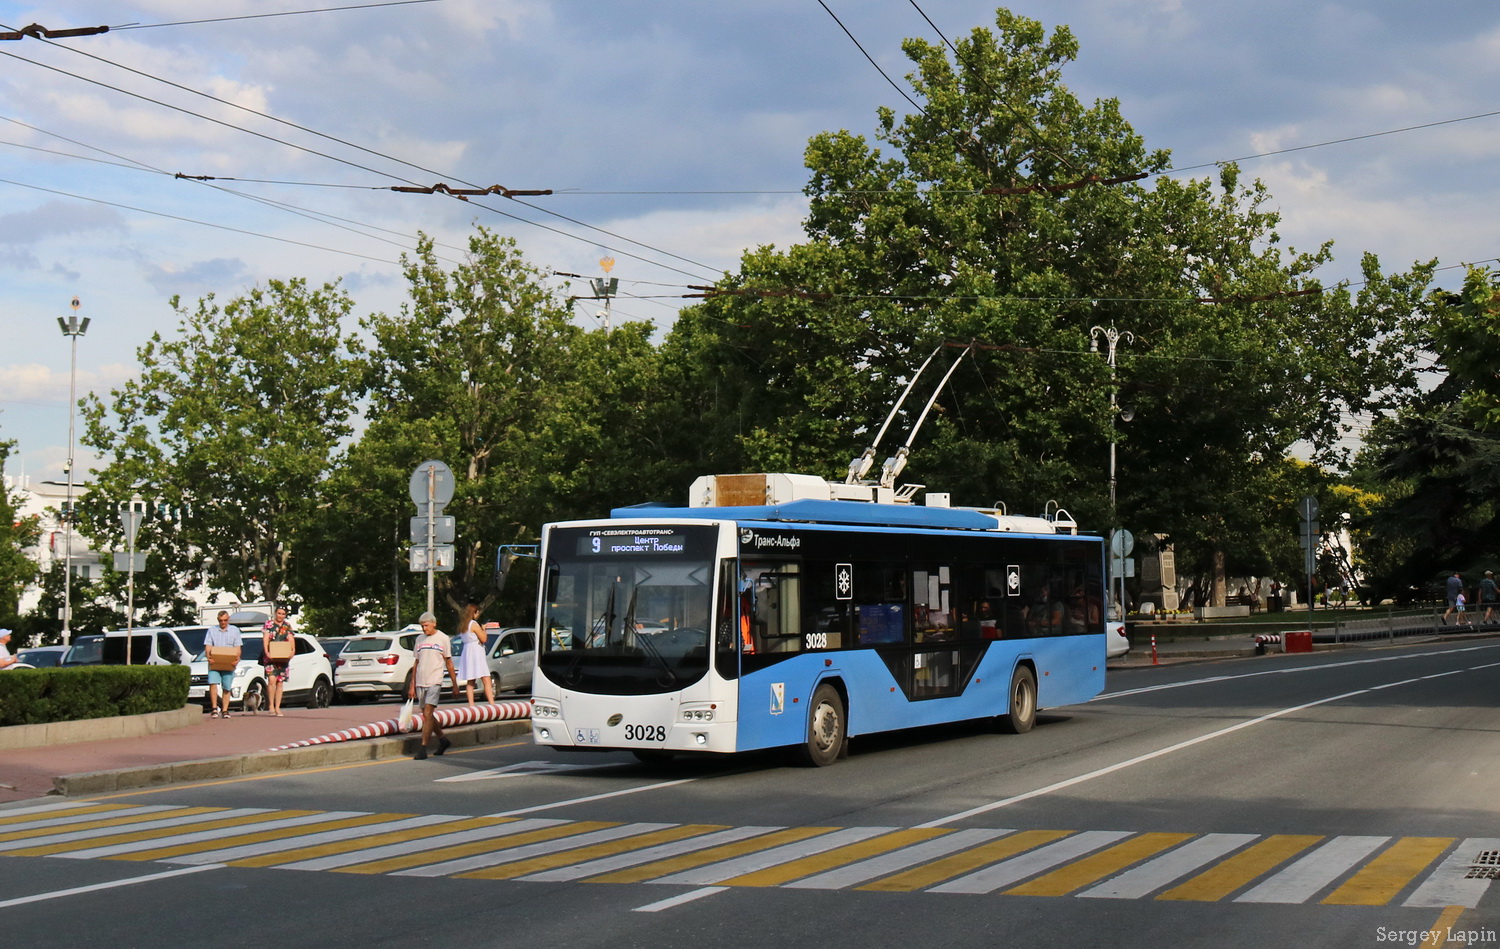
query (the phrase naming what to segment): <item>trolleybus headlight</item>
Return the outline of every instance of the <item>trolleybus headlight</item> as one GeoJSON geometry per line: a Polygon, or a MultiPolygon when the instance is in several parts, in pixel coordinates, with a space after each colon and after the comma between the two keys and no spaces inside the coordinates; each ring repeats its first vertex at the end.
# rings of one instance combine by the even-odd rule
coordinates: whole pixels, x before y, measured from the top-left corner
{"type": "Polygon", "coordinates": [[[560,717],[560,708],[555,704],[548,702],[533,700],[532,714],[533,718],[556,718],[560,717]]]}
{"type": "Polygon", "coordinates": [[[694,733],[695,742],[699,745],[706,745],[709,737],[704,733],[694,733]]]}
{"type": "Polygon", "coordinates": [[[688,722],[709,722],[714,720],[714,706],[710,706],[699,708],[682,708],[680,711],[680,720],[688,722]]]}
{"type": "Polygon", "coordinates": [[[538,738],[542,741],[550,741],[551,739],[550,730],[544,727],[542,727],[537,729],[538,738]]]}

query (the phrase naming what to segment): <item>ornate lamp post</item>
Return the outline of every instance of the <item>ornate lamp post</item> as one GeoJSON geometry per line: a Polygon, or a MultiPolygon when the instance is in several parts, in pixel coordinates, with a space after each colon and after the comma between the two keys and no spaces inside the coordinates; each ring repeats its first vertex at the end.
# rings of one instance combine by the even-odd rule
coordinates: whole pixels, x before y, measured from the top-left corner
{"type": "MultiPolygon", "coordinates": [[[[1116,382],[1116,349],[1121,340],[1128,343],[1133,341],[1133,334],[1128,331],[1120,331],[1112,324],[1107,328],[1096,325],[1090,328],[1090,352],[1098,354],[1100,337],[1105,340],[1107,362],[1110,372],[1110,412],[1111,430],[1109,442],[1109,486],[1108,491],[1111,533],[1117,529],[1116,419],[1123,416],[1127,422],[1131,416],[1127,413],[1122,415],[1118,402],[1118,388],[1116,382]]],[[[1114,584],[1111,584],[1111,595],[1115,600],[1121,622],[1125,619],[1123,559],[1127,553],[1121,553],[1119,558],[1121,562],[1119,582],[1119,594],[1116,598],[1114,584]]]]}

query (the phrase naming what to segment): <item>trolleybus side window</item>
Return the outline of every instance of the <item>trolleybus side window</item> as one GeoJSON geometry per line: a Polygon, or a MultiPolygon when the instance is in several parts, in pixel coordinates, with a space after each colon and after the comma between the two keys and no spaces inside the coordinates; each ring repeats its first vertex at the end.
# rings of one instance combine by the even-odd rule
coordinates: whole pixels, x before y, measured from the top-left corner
{"type": "Polygon", "coordinates": [[[739,677],[739,663],[737,643],[739,638],[738,581],[740,573],[737,560],[726,559],[721,562],[718,583],[717,624],[715,631],[715,667],[720,675],[728,680],[739,677]]]}

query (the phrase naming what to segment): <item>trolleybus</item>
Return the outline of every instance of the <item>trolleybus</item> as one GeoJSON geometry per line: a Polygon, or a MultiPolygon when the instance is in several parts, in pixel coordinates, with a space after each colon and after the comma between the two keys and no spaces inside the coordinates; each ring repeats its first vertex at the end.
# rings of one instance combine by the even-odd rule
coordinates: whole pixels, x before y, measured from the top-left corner
{"type": "Polygon", "coordinates": [[[803,474],[710,475],[695,481],[687,507],[648,505],[616,509],[609,518],[552,523],[543,527],[532,736],[540,745],[579,750],[629,750],[648,762],[690,752],[728,753],[787,746],[813,765],[828,765],[847,753],[848,737],[970,719],[994,719],[1006,731],[1031,730],[1038,708],[1083,703],[1102,691],[1105,673],[1104,546],[1099,536],[1083,535],[1060,508],[1038,517],[1011,516],[1002,509],[952,508],[946,495],[928,493],[922,506],[911,502],[920,485],[839,484],[803,474]]]}

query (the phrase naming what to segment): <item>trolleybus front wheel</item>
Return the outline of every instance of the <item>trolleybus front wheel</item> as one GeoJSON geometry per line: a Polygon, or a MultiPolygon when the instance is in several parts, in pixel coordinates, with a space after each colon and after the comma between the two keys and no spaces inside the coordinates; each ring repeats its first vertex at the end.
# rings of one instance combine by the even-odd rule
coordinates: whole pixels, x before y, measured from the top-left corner
{"type": "Polygon", "coordinates": [[[838,691],[830,685],[822,684],[814,691],[810,706],[807,737],[800,754],[805,763],[820,767],[833,764],[842,754],[846,738],[845,709],[838,691]]]}
{"type": "Polygon", "coordinates": [[[1035,723],[1037,704],[1037,688],[1034,674],[1028,666],[1018,666],[1013,674],[1009,692],[1009,704],[1007,712],[998,719],[999,728],[1004,732],[1012,734],[1022,734],[1030,731],[1035,723]]]}

